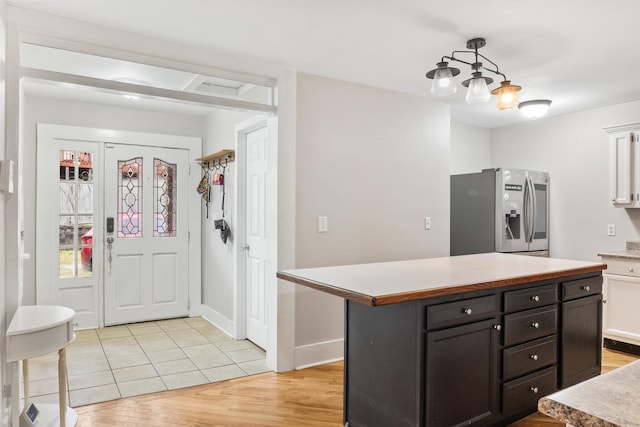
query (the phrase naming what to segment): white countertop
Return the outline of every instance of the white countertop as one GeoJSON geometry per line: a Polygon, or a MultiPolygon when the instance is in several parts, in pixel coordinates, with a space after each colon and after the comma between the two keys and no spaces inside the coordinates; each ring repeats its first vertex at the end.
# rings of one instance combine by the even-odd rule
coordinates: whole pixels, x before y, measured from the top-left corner
{"type": "Polygon", "coordinates": [[[607,265],[599,263],[499,253],[480,254],[389,262],[301,269],[278,272],[277,277],[370,305],[379,305],[496,287],[519,283],[525,283],[568,275],[602,271],[607,265]]]}

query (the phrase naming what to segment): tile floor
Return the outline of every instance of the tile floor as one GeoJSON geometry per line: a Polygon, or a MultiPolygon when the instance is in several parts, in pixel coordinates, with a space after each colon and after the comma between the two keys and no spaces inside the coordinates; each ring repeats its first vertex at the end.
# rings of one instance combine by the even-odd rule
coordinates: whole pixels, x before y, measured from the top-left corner
{"type": "MultiPolygon", "coordinates": [[[[265,352],[250,342],[234,340],[202,318],[183,318],[78,331],[74,342],[67,347],[68,401],[70,406],[75,407],[104,401],[225,380],[268,371],[265,361],[265,352]]],[[[31,400],[37,403],[58,403],[57,353],[29,360],[29,380],[31,400]]]]}

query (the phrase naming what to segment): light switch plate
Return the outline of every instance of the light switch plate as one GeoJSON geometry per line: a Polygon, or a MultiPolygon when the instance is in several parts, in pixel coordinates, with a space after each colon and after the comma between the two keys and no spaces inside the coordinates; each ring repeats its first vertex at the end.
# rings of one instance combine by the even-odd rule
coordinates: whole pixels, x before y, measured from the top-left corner
{"type": "Polygon", "coordinates": [[[328,217],[326,216],[318,216],[318,232],[321,233],[328,232],[328,217]]]}
{"type": "Polygon", "coordinates": [[[0,163],[0,190],[12,194],[14,191],[14,187],[13,174],[14,164],[13,160],[2,160],[0,163]]]}
{"type": "Polygon", "coordinates": [[[431,217],[425,217],[424,221],[426,222],[424,224],[425,230],[430,230],[431,228],[431,217]]]}

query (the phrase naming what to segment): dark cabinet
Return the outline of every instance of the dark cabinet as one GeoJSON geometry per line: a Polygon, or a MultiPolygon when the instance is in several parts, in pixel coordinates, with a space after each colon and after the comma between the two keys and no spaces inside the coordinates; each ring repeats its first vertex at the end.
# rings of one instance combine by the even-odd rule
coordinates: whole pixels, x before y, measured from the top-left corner
{"type": "Polygon", "coordinates": [[[585,274],[531,283],[508,285],[495,289],[476,291],[374,307],[346,301],[345,402],[344,422],[350,427],[401,427],[505,426],[536,411],[538,398],[599,374],[601,366],[602,275],[585,274]]]}
{"type": "Polygon", "coordinates": [[[602,353],[601,349],[602,335],[602,277],[563,283],[563,292],[566,301],[562,302],[561,360],[560,384],[561,388],[570,386],[600,374],[602,353]]]}
{"type": "Polygon", "coordinates": [[[428,384],[426,391],[426,425],[432,427],[442,427],[459,426],[472,424],[483,425],[489,424],[498,412],[499,362],[499,335],[495,318],[483,321],[427,333],[426,376],[425,380],[428,384]]]}

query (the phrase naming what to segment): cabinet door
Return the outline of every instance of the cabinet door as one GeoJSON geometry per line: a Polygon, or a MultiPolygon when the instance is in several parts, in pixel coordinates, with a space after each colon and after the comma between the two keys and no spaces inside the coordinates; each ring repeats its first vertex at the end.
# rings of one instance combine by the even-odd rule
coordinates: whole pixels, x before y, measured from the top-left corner
{"type": "Polygon", "coordinates": [[[608,338],[633,344],[640,345],[640,312],[638,309],[638,303],[640,300],[640,278],[627,276],[604,274],[604,298],[607,304],[604,304],[603,321],[603,335],[608,338]]]}
{"type": "Polygon", "coordinates": [[[610,134],[609,147],[610,198],[614,206],[619,207],[640,207],[640,190],[639,186],[640,174],[638,170],[640,166],[638,162],[640,155],[638,148],[638,139],[639,133],[632,131],[623,131],[610,134]]]}
{"type": "Polygon", "coordinates": [[[427,349],[425,353],[427,358],[426,381],[427,386],[425,408],[427,426],[451,427],[471,424],[488,425],[498,411],[499,374],[498,351],[499,332],[495,329],[496,319],[489,320],[427,333],[427,349]]]}
{"type": "Polygon", "coordinates": [[[561,350],[562,354],[561,373],[561,389],[600,374],[601,369],[602,341],[602,294],[597,294],[592,296],[569,301],[562,304],[562,323],[561,350]]]}

